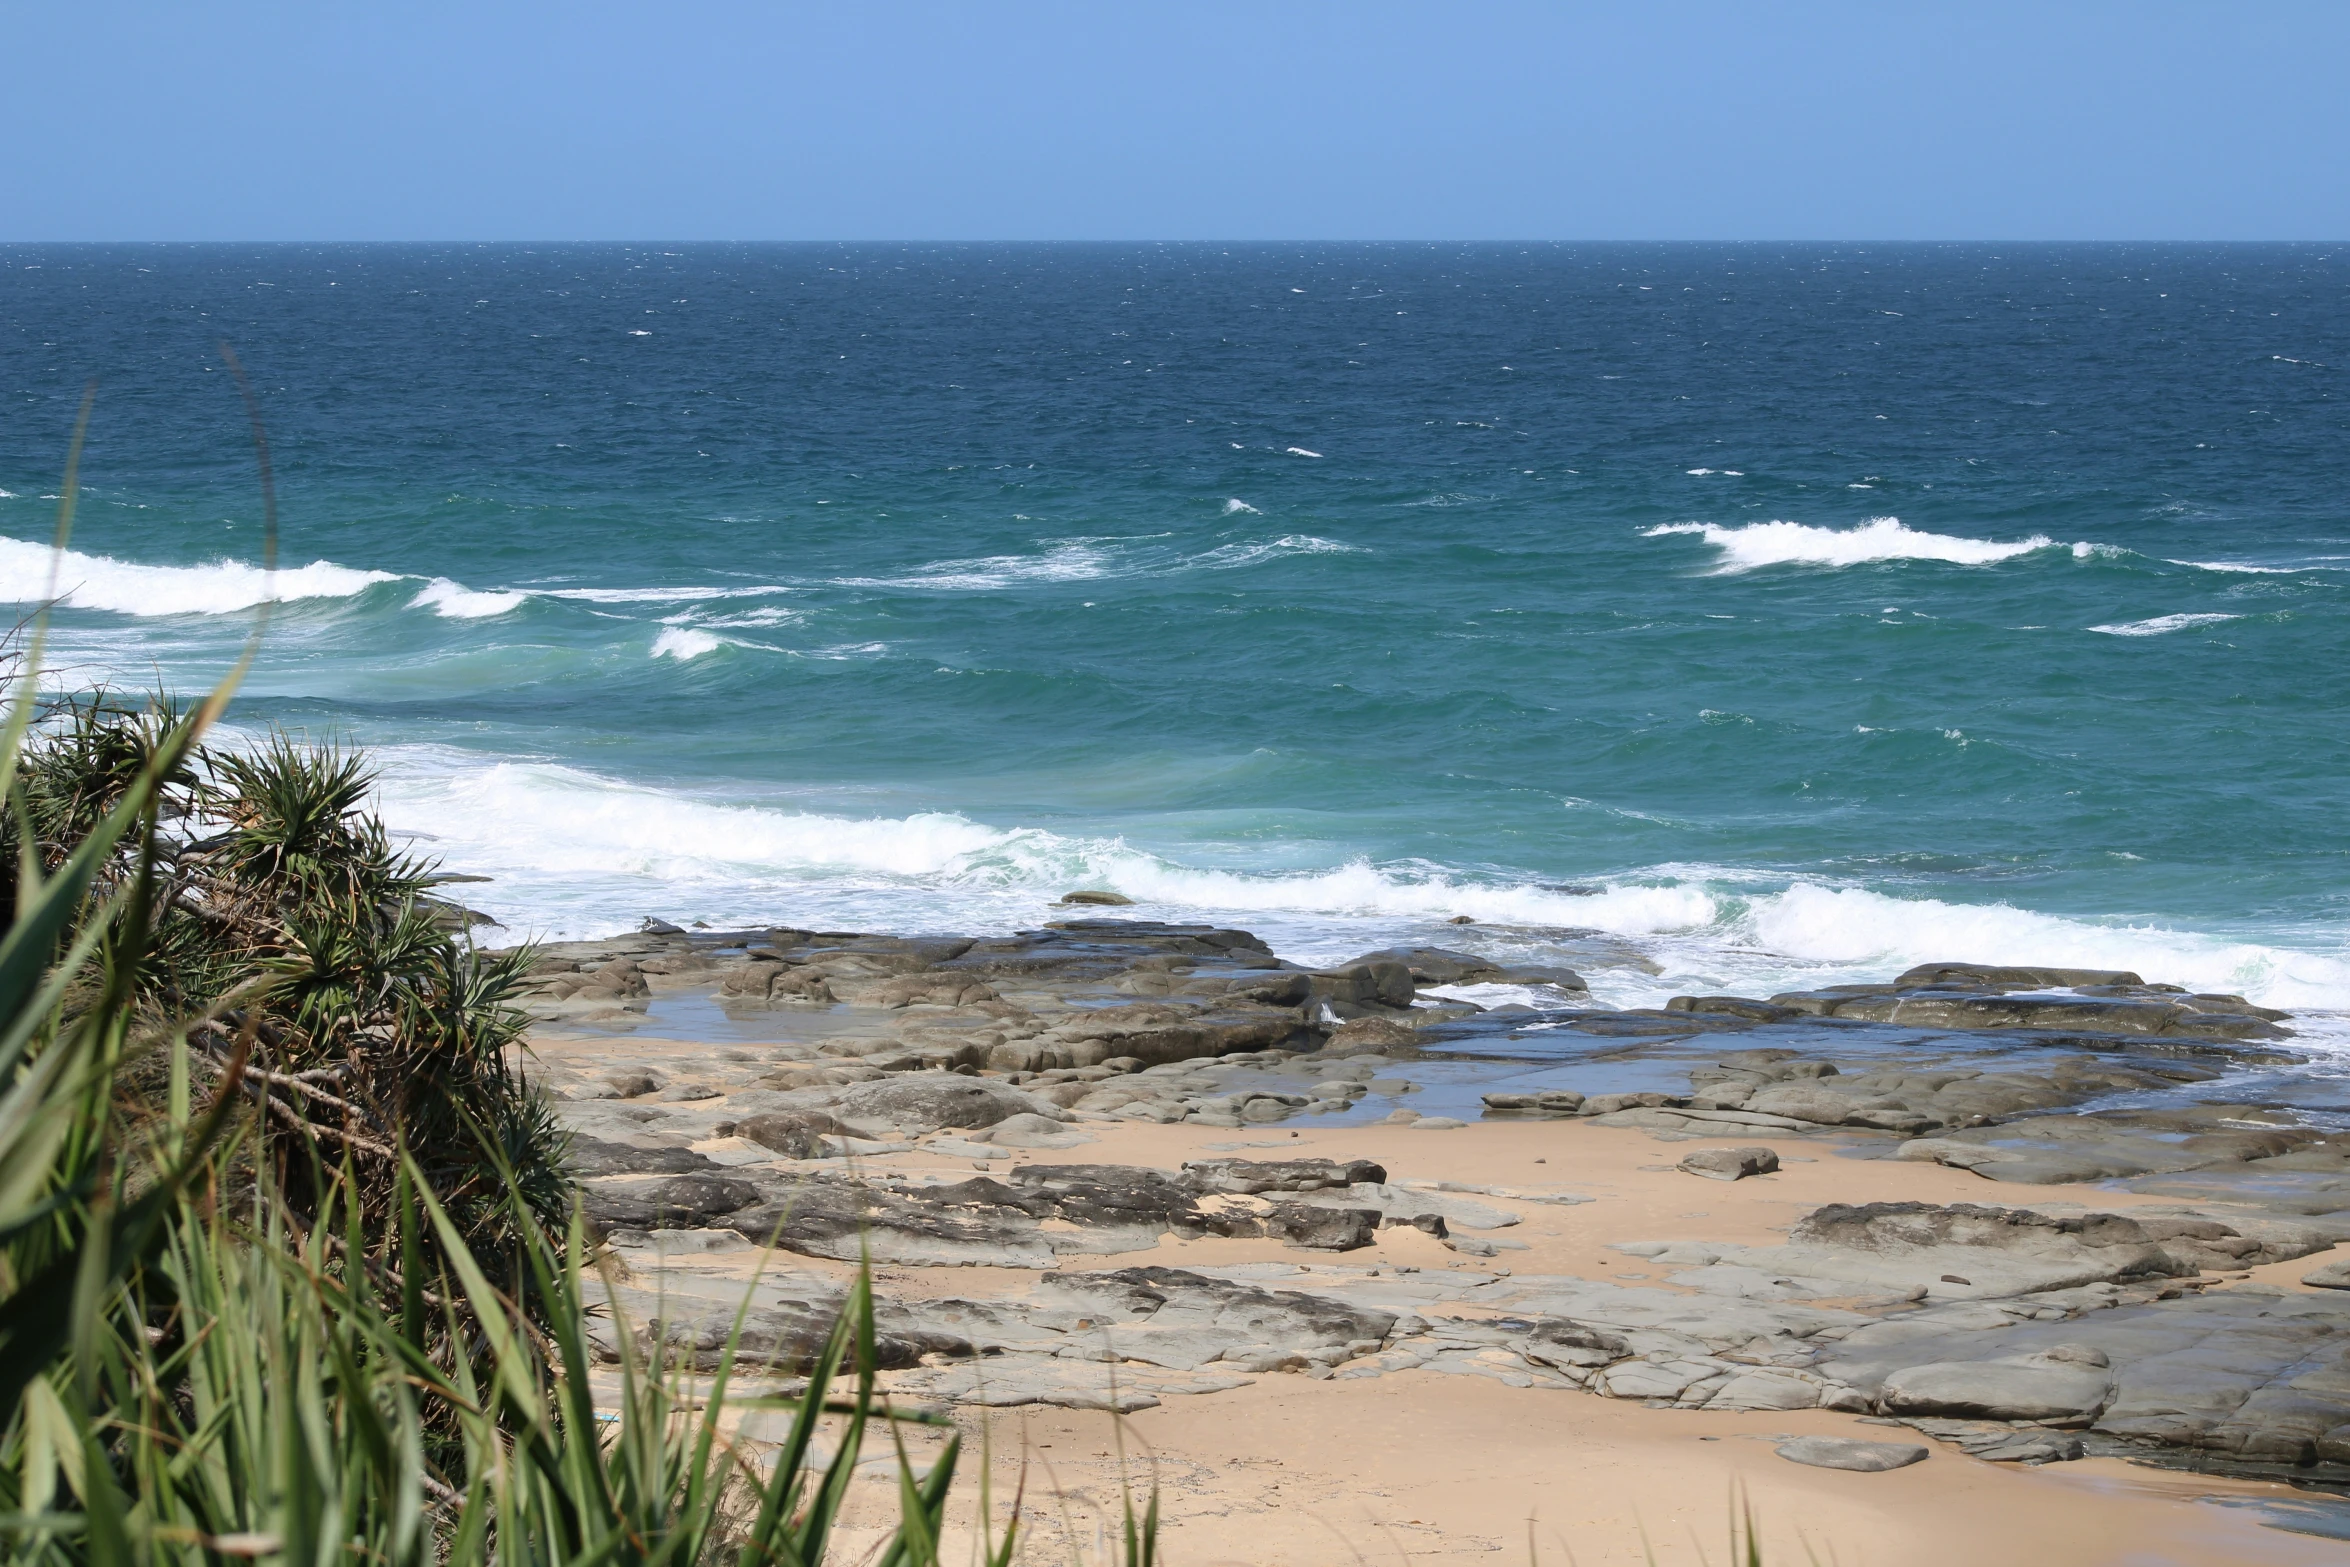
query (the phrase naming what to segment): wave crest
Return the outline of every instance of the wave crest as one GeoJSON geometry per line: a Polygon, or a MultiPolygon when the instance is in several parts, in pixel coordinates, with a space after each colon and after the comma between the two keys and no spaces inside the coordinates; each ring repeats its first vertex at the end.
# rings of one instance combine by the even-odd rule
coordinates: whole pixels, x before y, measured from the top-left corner
{"type": "Polygon", "coordinates": [[[668,657],[682,661],[689,661],[715,651],[724,644],[724,639],[705,631],[684,626],[667,626],[657,635],[649,651],[652,658],[668,657]]]}
{"type": "Polygon", "coordinates": [[[1879,517],[1850,529],[1833,529],[1777,520],[1735,527],[1703,523],[1668,524],[1645,530],[1644,538],[1684,534],[1697,535],[1722,552],[1720,573],[1735,574],[1775,565],[1851,566],[1912,559],[1967,565],[1989,565],[2056,545],[2053,539],[2037,534],[2020,541],[1994,541],[1914,531],[1893,517],[1879,517]]]}
{"type": "Polygon", "coordinates": [[[505,614],[521,606],[530,595],[521,590],[475,591],[449,579],[435,577],[409,602],[411,608],[431,607],[442,617],[461,619],[487,618],[505,614]]]}
{"type": "Polygon", "coordinates": [[[147,565],[69,550],[58,556],[49,546],[0,537],[0,582],[17,584],[0,592],[8,602],[34,603],[50,581],[53,560],[60,606],[141,616],[233,613],[267,602],[352,597],[377,584],[403,580],[397,574],[348,568],[323,560],[270,573],[255,565],[224,559],[193,566],[147,565]]]}

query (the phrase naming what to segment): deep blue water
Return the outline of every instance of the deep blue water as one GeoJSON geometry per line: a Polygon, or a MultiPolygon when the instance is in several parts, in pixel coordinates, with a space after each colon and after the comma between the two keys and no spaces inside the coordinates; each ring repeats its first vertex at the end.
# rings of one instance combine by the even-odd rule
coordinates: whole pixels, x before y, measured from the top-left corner
{"type": "Polygon", "coordinates": [[[1034,923],[1069,888],[1122,889],[1151,914],[1239,919],[1303,956],[1447,934],[1446,917],[1616,932],[1667,970],[1593,976],[1625,1001],[1697,985],[1751,987],[1949,957],[2111,964],[2296,1005],[2350,1006],[2350,402],[2350,254],[2329,246],[717,246],[0,247],[0,597],[35,599],[74,402],[99,379],[56,678],[196,686],[227,666],[261,596],[258,492],[243,410],[213,347],[230,339],[258,384],[281,490],[285,595],[235,721],[288,724],[378,748],[389,816],[462,868],[496,876],[473,900],[520,931],[609,931],[641,917],[963,929],[1034,923]]]}

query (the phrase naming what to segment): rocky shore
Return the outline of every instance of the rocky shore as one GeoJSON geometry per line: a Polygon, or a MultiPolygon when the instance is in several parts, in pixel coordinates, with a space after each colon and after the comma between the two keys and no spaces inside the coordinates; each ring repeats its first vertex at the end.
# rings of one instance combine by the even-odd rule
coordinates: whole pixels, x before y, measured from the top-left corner
{"type": "MultiPolygon", "coordinates": [[[[1140,1410],[1292,1375],[1300,1388],[1433,1372],[1712,1414],[1829,1411],[1850,1429],[1791,1438],[1778,1451],[1793,1463],[1877,1472],[1938,1452],[2030,1466],[2109,1456],[2319,1487],[2350,1487],[2350,1265],[2313,1260],[2350,1236],[2350,1140],[2243,1089],[2296,1050],[2285,1014],[2123,973],[1932,963],[1880,983],[1754,998],[1684,995],[1655,1010],[1597,1007],[1577,970],[1507,960],[1523,933],[1467,926],[1450,946],[1379,951],[1324,969],[1284,962],[1246,931],[1098,917],[1001,938],[678,930],[542,948],[533,972],[536,1072],[559,1101],[626,1319],[688,1355],[713,1356],[748,1299],[744,1345],[781,1378],[803,1363],[858,1257],[885,1269],[879,1350],[895,1395],[950,1406],[1140,1410]],[[1718,1233],[1627,1191],[1705,1202],[1718,1233]],[[1823,1199],[1789,1207],[1790,1182],[1823,1199]]],[[[1550,946],[1613,964],[1640,959],[1593,933],[1550,932],[1550,946]]]]}

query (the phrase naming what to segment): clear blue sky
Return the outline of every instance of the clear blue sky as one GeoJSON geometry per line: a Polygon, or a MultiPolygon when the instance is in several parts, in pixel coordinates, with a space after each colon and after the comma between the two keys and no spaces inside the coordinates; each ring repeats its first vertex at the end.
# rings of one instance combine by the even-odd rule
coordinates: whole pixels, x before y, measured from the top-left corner
{"type": "Polygon", "coordinates": [[[0,239],[1852,239],[2350,239],[2350,0],[2083,0],[1820,3],[1216,0],[948,3],[769,0],[462,0],[0,0],[0,239]]]}

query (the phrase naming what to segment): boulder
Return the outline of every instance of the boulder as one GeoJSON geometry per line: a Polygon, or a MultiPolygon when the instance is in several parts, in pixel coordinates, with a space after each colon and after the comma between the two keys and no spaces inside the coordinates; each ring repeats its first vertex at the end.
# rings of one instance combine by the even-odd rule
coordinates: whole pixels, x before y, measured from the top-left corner
{"type": "Polygon", "coordinates": [[[1022,1112],[1008,1117],[985,1130],[986,1141],[1003,1147],[1056,1149],[1077,1146],[1094,1140],[1090,1134],[1072,1130],[1069,1126],[1040,1114],[1022,1112]]]}
{"type": "Polygon", "coordinates": [[[817,1110],[783,1110],[754,1115],[736,1123],[735,1134],[790,1158],[822,1158],[830,1151],[823,1141],[824,1137],[847,1135],[849,1130],[830,1114],[817,1110]]]}
{"type": "Polygon", "coordinates": [[[1374,1244],[1382,1216],[1378,1209],[1328,1207],[1289,1203],[1274,1203],[1262,1219],[1265,1234],[1282,1239],[1292,1247],[1317,1250],[1346,1251],[1374,1244]]]}
{"type": "Polygon", "coordinates": [[[1098,889],[1081,889],[1065,894],[1056,901],[1061,905],[1130,906],[1135,900],[1117,892],[1098,889]]]}
{"type": "Polygon", "coordinates": [[[2301,1281],[2305,1285],[2319,1288],[2350,1290],[2350,1257],[2327,1263],[2303,1275],[2301,1281]]]}
{"type": "Polygon", "coordinates": [[[1699,1149],[1680,1160],[1678,1168],[1684,1172],[1716,1180],[1733,1181],[1751,1176],[1773,1173],[1779,1170],[1781,1164],[1774,1150],[1760,1146],[1699,1149]]]}
{"type": "Polygon", "coordinates": [[[1355,1053],[1394,1051],[1416,1052],[1419,1043],[1417,1035],[1410,1027],[1386,1018],[1366,1017],[1346,1021],[1330,1033],[1324,1049],[1326,1054],[1337,1056],[1355,1053]]]}
{"type": "Polygon", "coordinates": [[[1774,1450],[1778,1456],[1808,1466],[1868,1473],[1892,1470],[1925,1460],[1930,1452],[1923,1444],[1871,1441],[1825,1436],[1800,1436],[1778,1443],[1774,1450]]]}
{"type": "Polygon", "coordinates": [[[943,1072],[924,1072],[853,1085],[841,1094],[833,1107],[843,1117],[857,1120],[876,1119],[914,1130],[988,1127],[1014,1114],[1046,1112],[1053,1108],[999,1081],[943,1072]]]}
{"type": "Polygon", "coordinates": [[[1313,994],[1326,1002],[1356,1006],[1372,1005],[1408,1009],[1416,996],[1416,984],[1411,969],[1398,961],[1380,959],[1360,962],[1339,969],[1313,972],[1310,976],[1313,994]]]}
{"type": "Polygon", "coordinates": [[[1501,965],[1471,953],[1432,947],[1382,949],[1351,960],[1344,968],[1380,963],[1401,964],[1407,969],[1417,985],[1473,984],[1491,981],[1501,973],[1501,965]]]}

